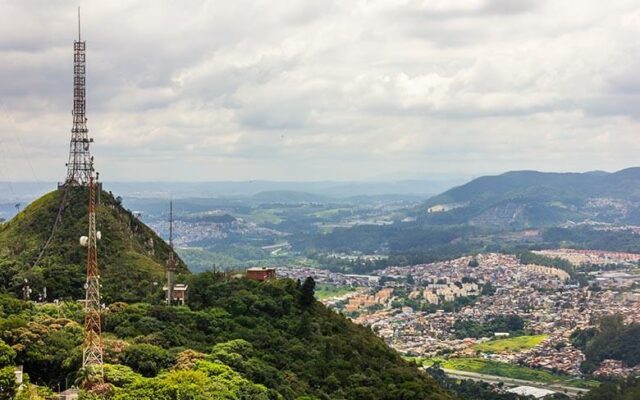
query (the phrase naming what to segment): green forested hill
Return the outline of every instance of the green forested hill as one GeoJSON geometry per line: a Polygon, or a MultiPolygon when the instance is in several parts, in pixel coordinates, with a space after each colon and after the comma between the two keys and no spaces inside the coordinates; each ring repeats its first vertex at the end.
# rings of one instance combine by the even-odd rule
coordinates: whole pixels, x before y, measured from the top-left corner
{"type": "MultiPolygon", "coordinates": [[[[130,304],[114,303],[104,312],[106,384],[98,387],[104,398],[122,400],[203,400],[208,399],[281,400],[443,400],[452,398],[431,377],[404,360],[368,329],[353,323],[314,300],[312,280],[301,284],[288,279],[261,283],[244,279],[225,280],[220,274],[204,273],[190,278],[191,298],[189,306],[177,307],[145,303],[130,304]]],[[[81,333],[79,327],[81,316],[77,303],[37,306],[0,295],[0,368],[4,358],[23,366],[33,382],[52,387],[81,378],[79,373],[81,333]],[[3,357],[2,340],[13,349],[13,357],[3,357]]]]}
{"type": "MultiPolygon", "coordinates": [[[[36,298],[46,286],[48,299],[65,298],[81,298],[83,294],[86,249],[79,245],[79,237],[87,234],[88,225],[87,220],[88,196],[85,188],[72,188],[64,202],[61,220],[51,242],[38,265],[33,265],[39,253],[50,234],[62,200],[63,191],[59,190],[48,193],[32,203],[10,221],[0,226],[0,286],[18,295],[26,278],[34,292],[32,297],[36,298]]],[[[117,300],[138,301],[160,294],[169,246],[149,228],[121,206],[110,193],[101,192],[97,214],[97,226],[103,237],[98,243],[99,266],[102,278],[104,300],[108,302],[117,300]],[[153,282],[161,283],[154,287],[153,282]]],[[[179,260],[178,266],[182,272],[188,272],[183,262],[179,260]]]]}
{"type": "Polygon", "coordinates": [[[575,173],[552,173],[533,171],[513,171],[495,176],[486,176],[478,178],[433,197],[424,204],[426,208],[444,205],[450,211],[433,213],[429,218],[430,222],[463,223],[507,227],[536,227],[557,225],[569,221],[577,222],[589,219],[604,222],[638,223],[640,213],[640,168],[630,168],[613,173],[599,172],[575,173]]]}
{"type": "Polygon", "coordinates": [[[484,176],[473,180],[464,185],[458,186],[430,199],[429,203],[435,203],[469,202],[482,200],[493,201],[511,199],[519,197],[548,198],[558,200],[575,198],[600,197],[612,197],[630,200],[640,200],[640,168],[629,168],[614,173],[600,172],[574,173],[557,173],[533,171],[512,171],[496,176],[484,176]]]}

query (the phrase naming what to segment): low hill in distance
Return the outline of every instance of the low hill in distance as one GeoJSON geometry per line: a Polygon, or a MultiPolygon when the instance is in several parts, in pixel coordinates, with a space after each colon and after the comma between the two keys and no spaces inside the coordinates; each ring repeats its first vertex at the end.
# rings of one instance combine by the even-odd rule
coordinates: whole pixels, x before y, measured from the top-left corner
{"type": "Polygon", "coordinates": [[[434,222],[443,221],[447,223],[464,223],[514,228],[552,226],[570,222],[579,222],[589,220],[610,223],[640,223],[640,168],[631,168],[612,173],[597,171],[582,173],[549,173],[533,171],[514,171],[495,176],[486,176],[475,179],[468,183],[451,189],[428,200],[425,205],[426,209],[431,211],[429,220],[434,222]]]}
{"type": "MultiPolygon", "coordinates": [[[[10,221],[0,225],[0,285],[11,292],[20,294],[26,278],[34,293],[31,298],[37,298],[46,286],[48,299],[68,298],[78,299],[83,297],[86,249],[79,245],[79,236],[87,235],[88,223],[88,194],[85,188],[72,188],[64,199],[62,189],[50,192],[29,205],[10,221]],[[51,232],[62,201],[63,208],[60,221],[50,243],[38,265],[33,265],[51,232]]],[[[103,237],[98,242],[98,255],[103,287],[102,296],[107,303],[118,300],[137,301],[160,295],[165,272],[165,264],[169,254],[169,245],[127,210],[107,191],[99,194],[99,203],[97,211],[97,226],[103,237]]],[[[182,261],[178,259],[179,272],[189,272],[182,261]]]]}
{"type": "Polygon", "coordinates": [[[281,190],[283,191],[266,191],[257,193],[251,196],[250,201],[257,203],[275,203],[286,204],[309,203],[320,203],[332,201],[332,199],[326,196],[305,192],[281,190]]]}

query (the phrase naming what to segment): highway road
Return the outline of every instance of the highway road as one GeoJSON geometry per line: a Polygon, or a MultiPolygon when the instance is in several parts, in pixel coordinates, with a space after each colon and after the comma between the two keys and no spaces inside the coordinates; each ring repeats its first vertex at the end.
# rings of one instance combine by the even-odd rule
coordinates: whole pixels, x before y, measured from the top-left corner
{"type": "Polygon", "coordinates": [[[568,396],[575,397],[589,391],[588,389],[578,388],[559,384],[547,383],[523,380],[471,372],[446,369],[443,369],[448,376],[461,379],[469,379],[491,383],[497,383],[501,382],[508,386],[530,386],[550,390],[561,393],[567,394],[568,396]]]}

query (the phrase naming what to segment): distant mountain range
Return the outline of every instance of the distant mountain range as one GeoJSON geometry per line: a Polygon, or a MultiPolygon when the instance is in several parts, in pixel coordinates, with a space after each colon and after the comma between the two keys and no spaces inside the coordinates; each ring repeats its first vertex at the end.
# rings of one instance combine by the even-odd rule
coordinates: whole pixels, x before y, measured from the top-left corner
{"type": "Polygon", "coordinates": [[[463,185],[455,187],[429,199],[425,204],[423,211],[427,211],[428,219],[434,222],[451,223],[468,223],[474,225],[490,225],[506,227],[537,227],[591,221],[607,223],[619,223],[640,224],[640,168],[631,168],[612,173],[597,171],[582,173],[549,173],[533,171],[514,171],[495,176],[486,176],[475,179],[463,185]]]}
{"type": "MultiPolygon", "coordinates": [[[[255,196],[255,202],[271,203],[356,201],[360,198],[379,197],[383,199],[391,197],[423,199],[445,190],[462,181],[450,180],[400,180],[398,181],[325,181],[303,182],[251,181],[208,182],[105,182],[103,187],[115,196],[123,196],[126,204],[135,203],[135,199],[198,199],[202,206],[209,206],[211,202],[225,204],[234,199],[247,199],[255,196]]],[[[0,182],[0,218],[9,219],[16,214],[16,204],[20,202],[22,207],[44,194],[56,188],[56,182],[0,182]]],[[[162,207],[166,207],[166,201],[162,200],[162,207]]]]}
{"type": "Polygon", "coordinates": [[[320,194],[297,191],[283,191],[267,191],[256,193],[248,198],[249,202],[256,204],[285,204],[318,203],[324,204],[333,203],[350,203],[354,204],[381,201],[400,201],[404,200],[415,201],[421,201],[428,196],[424,195],[403,193],[369,194],[363,194],[346,197],[332,197],[320,194]]]}
{"type": "Polygon", "coordinates": [[[461,181],[415,180],[403,180],[399,181],[383,181],[375,182],[351,181],[280,182],[272,181],[205,182],[142,182],[130,183],[120,182],[106,183],[105,187],[120,195],[128,197],[172,197],[177,198],[214,197],[249,197],[264,192],[302,192],[332,198],[344,198],[356,196],[372,196],[392,194],[429,196],[447,189],[461,181]]]}
{"type": "MultiPolygon", "coordinates": [[[[589,221],[624,224],[640,224],[640,168],[629,168],[613,173],[594,171],[583,173],[552,173],[533,171],[513,171],[495,176],[483,176],[429,198],[416,213],[431,223],[440,225],[463,224],[508,228],[545,227],[589,221]]],[[[409,199],[415,202],[451,187],[452,182],[420,180],[406,180],[391,182],[344,182],[334,181],[300,182],[250,181],[240,182],[161,182],[105,183],[105,188],[124,198],[124,204],[134,211],[141,207],[161,213],[167,210],[167,198],[184,199],[182,206],[194,212],[240,204],[304,203],[365,202],[380,200],[398,200],[409,199]]],[[[16,203],[21,202],[23,207],[29,196],[37,197],[38,193],[55,184],[33,183],[13,183],[0,199],[0,218],[9,219],[17,212],[16,203]]]]}

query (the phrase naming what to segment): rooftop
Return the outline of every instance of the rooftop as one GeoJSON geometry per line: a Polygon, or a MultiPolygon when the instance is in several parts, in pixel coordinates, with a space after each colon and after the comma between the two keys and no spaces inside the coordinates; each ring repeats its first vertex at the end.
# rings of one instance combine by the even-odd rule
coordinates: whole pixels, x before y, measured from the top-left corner
{"type": "Polygon", "coordinates": [[[514,388],[506,390],[508,392],[524,396],[532,396],[537,399],[542,399],[555,393],[554,391],[544,389],[530,386],[519,386],[514,388]]]}

